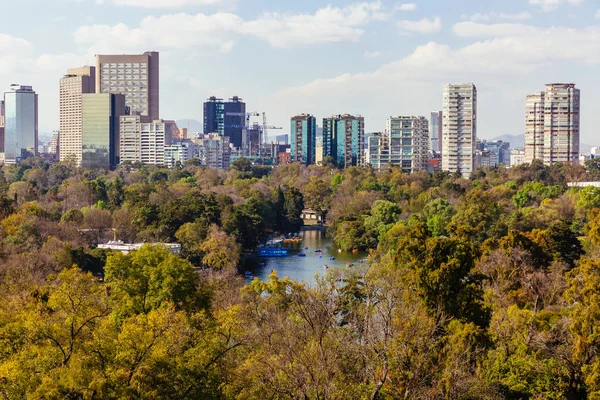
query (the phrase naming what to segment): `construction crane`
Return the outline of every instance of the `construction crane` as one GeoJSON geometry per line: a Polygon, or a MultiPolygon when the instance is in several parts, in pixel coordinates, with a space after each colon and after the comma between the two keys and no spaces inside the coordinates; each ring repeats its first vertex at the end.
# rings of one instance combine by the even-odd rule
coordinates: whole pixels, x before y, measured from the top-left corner
{"type": "Polygon", "coordinates": [[[275,126],[271,125],[268,125],[267,120],[266,112],[261,113],[257,112],[242,113],[230,112],[225,115],[232,116],[244,116],[246,120],[245,125],[227,125],[226,128],[241,129],[256,129],[257,125],[259,127],[260,135],[261,136],[260,141],[262,143],[268,143],[268,130],[273,129],[278,131],[284,128],[275,126]],[[251,126],[250,121],[251,117],[259,117],[262,116],[263,120],[262,126],[256,124],[251,126]]]}

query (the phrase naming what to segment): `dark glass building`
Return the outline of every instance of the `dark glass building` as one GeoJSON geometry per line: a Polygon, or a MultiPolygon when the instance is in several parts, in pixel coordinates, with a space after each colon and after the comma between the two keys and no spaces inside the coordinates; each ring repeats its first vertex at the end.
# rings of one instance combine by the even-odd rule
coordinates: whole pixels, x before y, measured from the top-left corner
{"type": "Polygon", "coordinates": [[[124,95],[118,94],[103,93],[99,94],[83,94],[82,99],[82,167],[88,169],[107,169],[114,168],[119,162],[119,141],[120,117],[127,114],[126,99],[124,95]]]}
{"type": "Polygon", "coordinates": [[[208,99],[204,104],[204,121],[203,125],[204,133],[217,133],[221,136],[228,137],[235,148],[241,148],[242,144],[243,132],[246,121],[245,115],[246,113],[246,105],[241,98],[235,96],[226,102],[222,99],[217,98],[213,96],[208,99]]]}

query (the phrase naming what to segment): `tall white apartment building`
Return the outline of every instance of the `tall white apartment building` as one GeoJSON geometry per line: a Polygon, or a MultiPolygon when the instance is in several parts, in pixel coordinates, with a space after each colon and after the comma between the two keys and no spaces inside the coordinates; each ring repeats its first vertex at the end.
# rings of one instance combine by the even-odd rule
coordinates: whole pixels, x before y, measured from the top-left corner
{"type": "Polygon", "coordinates": [[[82,148],[83,144],[82,129],[82,104],[83,94],[95,93],[95,67],[86,66],[68,70],[66,75],[60,81],[60,110],[59,129],[60,133],[58,146],[59,150],[60,161],[73,160],[80,166],[82,162],[82,148]]]}
{"type": "Polygon", "coordinates": [[[442,150],[442,170],[450,172],[461,172],[464,177],[468,178],[473,171],[475,163],[477,134],[477,90],[475,84],[470,83],[466,84],[446,84],[443,89],[442,150]]]}
{"type": "Polygon", "coordinates": [[[165,160],[165,147],[171,144],[171,138],[167,131],[165,121],[158,120],[148,123],[142,121],[144,117],[137,115],[122,116],[120,120],[120,163],[129,162],[139,162],[144,164],[163,165],[165,160]]]}
{"type": "Polygon", "coordinates": [[[525,160],[529,163],[535,160],[542,160],[547,166],[557,162],[578,162],[580,145],[580,90],[571,83],[552,83],[546,85],[546,90],[526,97],[526,117],[525,160]]]}
{"type": "Polygon", "coordinates": [[[58,156],[60,155],[60,146],[59,142],[60,138],[60,132],[58,131],[53,131],[52,137],[50,142],[49,145],[49,153],[58,156]]]}
{"type": "Polygon", "coordinates": [[[404,171],[411,173],[426,170],[429,151],[429,122],[426,117],[408,116],[400,116],[398,117],[390,117],[387,122],[386,132],[370,136],[369,139],[367,155],[367,163],[375,169],[379,171],[395,166],[399,167],[404,171]]]}

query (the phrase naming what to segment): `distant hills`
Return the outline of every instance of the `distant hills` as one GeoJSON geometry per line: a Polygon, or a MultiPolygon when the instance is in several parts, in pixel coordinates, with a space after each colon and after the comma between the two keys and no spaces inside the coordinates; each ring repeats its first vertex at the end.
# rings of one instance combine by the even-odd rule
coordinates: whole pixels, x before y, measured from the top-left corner
{"type": "Polygon", "coordinates": [[[176,121],[176,122],[179,128],[187,128],[188,132],[188,134],[193,133],[203,133],[203,123],[193,119],[184,119],[176,121]]]}
{"type": "MultiPolygon", "coordinates": [[[[500,140],[504,142],[510,142],[510,149],[524,149],[525,134],[519,135],[511,135],[505,134],[491,139],[492,141],[496,141],[500,140]]],[[[580,153],[590,153],[592,148],[598,145],[592,145],[581,143],[580,146],[580,153]]]]}
{"type": "Polygon", "coordinates": [[[510,143],[510,147],[511,149],[515,149],[524,148],[525,135],[524,134],[520,135],[510,135],[506,134],[490,139],[493,141],[499,141],[508,142],[510,143]]]}

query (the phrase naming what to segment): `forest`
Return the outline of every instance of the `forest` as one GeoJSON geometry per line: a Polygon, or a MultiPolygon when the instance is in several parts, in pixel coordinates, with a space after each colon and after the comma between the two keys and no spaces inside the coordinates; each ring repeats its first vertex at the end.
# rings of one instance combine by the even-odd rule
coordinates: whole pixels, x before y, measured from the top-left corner
{"type": "Polygon", "coordinates": [[[124,165],[113,171],[86,171],[68,163],[48,163],[36,159],[0,168],[0,399],[311,399],[600,399],[600,187],[571,188],[569,182],[600,181],[600,161],[546,166],[539,162],[510,168],[477,169],[469,179],[445,172],[408,174],[396,169],[378,173],[366,167],[338,170],[329,166],[286,165],[270,169],[239,159],[226,172],[199,167],[194,160],[171,170],[141,165],[124,165]],[[273,271],[268,281],[245,281],[238,272],[239,260],[272,235],[298,232],[303,223],[299,215],[307,207],[326,217],[329,234],[343,251],[369,251],[367,263],[326,272],[312,284],[295,282],[273,271]],[[162,247],[148,245],[126,255],[96,248],[114,236],[126,242],[181,242],[183,252],[176,256],[162,247]]]}

